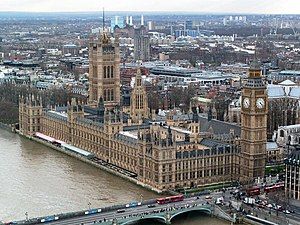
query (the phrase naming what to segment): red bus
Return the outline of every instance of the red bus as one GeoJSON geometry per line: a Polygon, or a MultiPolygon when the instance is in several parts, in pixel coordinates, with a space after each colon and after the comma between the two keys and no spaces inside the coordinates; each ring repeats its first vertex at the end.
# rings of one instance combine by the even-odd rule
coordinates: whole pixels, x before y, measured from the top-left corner
{"type": "Polygon", "coordinates": [[[276,191],[280,190],[284,190],[284,183],[282,182],[283,183],[278,183],[274,185],[270,186],[264,188],[264,191],[267,193],[276,191]]]}
{"type": "Polygon", "coordinates": [[[176,195],[178,196],[173,196],[162,198],[155,199],[157,200],[155,201],[159,204],[165,204],[175,202],[183,201],[184,197],[183,195],[176,195]]]}
{"type": "Polygon", "coordinates": [[[247,195],[249,196],[260,195],[260,188],[256,186],[251,188],[250,188],[246,190],[247,195]]]}

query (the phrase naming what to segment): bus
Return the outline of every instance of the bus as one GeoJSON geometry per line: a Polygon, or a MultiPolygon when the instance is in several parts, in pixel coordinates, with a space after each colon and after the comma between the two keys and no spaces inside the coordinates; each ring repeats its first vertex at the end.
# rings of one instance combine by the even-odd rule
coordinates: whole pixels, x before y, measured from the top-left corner
{"type": "Polygon", "coordinates": [[[267,193],[274,192],[280,190],[284,190],[284,183],[282,182],[280,183],[278,183],[274,185],[270,186],[264,188],[264,191],[267,193]]]}
{"type": "Polygon", "coordinates": [[[260,188],[256,186],[255,186],[253,187],[252,187],[248,189],[246,189],[246,192],[248,196],[260,195],[260,188]]]}
{"type": "Polygon", "coordinates": [[[182,195],[175,195],[177,196],[173,196],[162,198],[155,199],[157,200],[155,201],[159,204],[167,204],[169,203],[182,201],[184,200],[184,196],[182,195]]]}

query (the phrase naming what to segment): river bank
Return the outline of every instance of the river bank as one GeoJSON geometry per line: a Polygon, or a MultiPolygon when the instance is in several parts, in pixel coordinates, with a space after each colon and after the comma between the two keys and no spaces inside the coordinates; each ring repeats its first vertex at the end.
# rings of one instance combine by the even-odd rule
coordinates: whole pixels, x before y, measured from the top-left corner
{"type": "Polygon", "coordinates": [[[60,152],[73,157],[84,162],[96,167],[100,169],[110,173],[121,178],[129,181],[137,185],[147,189],[154,192],[158,194],[162,194],[162,191],[153,187],[143,183],[131,177],[125,175],[121,173],[116,170],[112,169],[97,163],[87,158],[75,153],[66,150],[60,147],[54,145],[50,143],[37,138],[31,136],[27,136],[23,134],[17,130],[16,133],[23,137],[36,142],[38,143],[46,146],[60,152]]]}
{"type": "Polygon", "coordinates": [[[0,200],[0,219],[6,222],[25,219],[25,212],[28,212],[28,218],[71,212],[76,212],[90,208],[102,208],[120,204],[125,204],[142,199],[154,199],[160,196],[154,192],[125,180],[103,170],[61,152],[55,151],[47,146],[28,139],[5,129],[0,129],[0,175],[1,185],[0,200]]]}

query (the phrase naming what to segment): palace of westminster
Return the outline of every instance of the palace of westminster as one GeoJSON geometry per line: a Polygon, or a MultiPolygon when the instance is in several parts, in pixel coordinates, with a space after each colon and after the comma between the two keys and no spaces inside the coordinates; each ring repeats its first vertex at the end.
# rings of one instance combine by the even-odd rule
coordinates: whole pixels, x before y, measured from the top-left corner
{"type": "Polygon", "coordinates": [[[89,56],[90,60],[89,73],[89,93],[88,104],[84,105],[74,99],[65,107],[57,107],[53,109],[43,108],[41,97],[35,97],[31,95],[27,97],[20,97],[19,116],[20,132],[27,136],[33,136],[38,132],[90,152],[99,158],[136,174],[139,181],[150,186],[163,191],[178,188],[198,187],[213,184],[237,181],[242,183],[252,181],[258,177],[264,177],[266,156],[267,128],[267,118],[268,106],[266,86],[261,75],[260,65],[253,62],[249,70],[248,78],[243,87],[242,94],[241,126],[234,124],[213,119],[210,111],[207,118],[201,116],[195,111],[191,110],[186,114],[177,115],[171,111],[166,117],[160,117],[151,112],[148,106],[147,94],[143,83],[140,70],[137,70],[134,87],[131,93],[130,107],[122,106],[120,87],[120,53],[118,39],[112,40],[104,33],[100,37],[92,41],[89,46],[89,56]]]}

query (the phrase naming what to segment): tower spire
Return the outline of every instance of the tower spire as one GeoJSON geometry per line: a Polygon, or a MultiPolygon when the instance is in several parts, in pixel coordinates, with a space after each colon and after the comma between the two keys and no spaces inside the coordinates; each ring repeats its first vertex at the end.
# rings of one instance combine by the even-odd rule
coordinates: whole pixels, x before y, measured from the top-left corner
{"type": "Polygon", "coordinates": [[[105,22],[105,10],[103,6],[102,11],[102,20],[103,18],[102,23],[102,30],[104,34],[105,22]]]}

